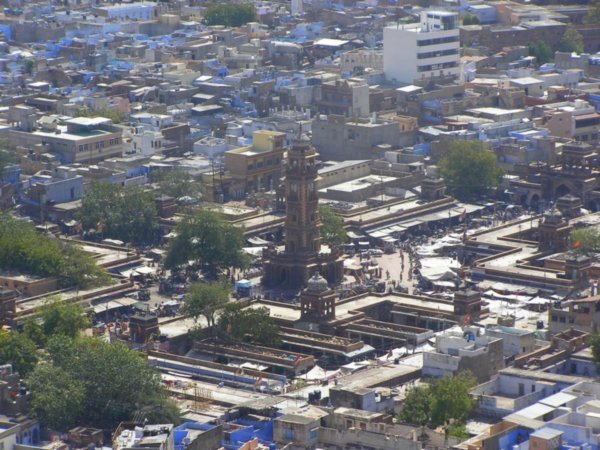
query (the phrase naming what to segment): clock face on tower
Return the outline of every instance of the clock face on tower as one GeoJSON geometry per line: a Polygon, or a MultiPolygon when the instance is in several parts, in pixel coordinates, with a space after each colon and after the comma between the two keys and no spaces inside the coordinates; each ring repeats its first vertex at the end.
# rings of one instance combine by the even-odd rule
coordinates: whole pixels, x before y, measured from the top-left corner
{"type": "Polygon", "coordinates": [[[303,148],[293,147],[289,152],[290,163],[286,173],[286,233],[286,252],[318,253],[321,247],[320,234],[320,225],[315,219],[318,215],[318,203],[316,195],[316,189],[318,177],[316,162],[317,154],[312,147],[303,148]]]}

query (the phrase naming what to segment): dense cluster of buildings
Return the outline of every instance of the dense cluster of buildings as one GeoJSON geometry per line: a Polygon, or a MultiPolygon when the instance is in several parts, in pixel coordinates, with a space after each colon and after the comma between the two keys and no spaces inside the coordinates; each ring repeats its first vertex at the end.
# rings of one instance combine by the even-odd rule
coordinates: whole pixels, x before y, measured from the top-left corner
{"type": "MultiPolygon", "coordinates": [[[[590,340],[600,325],[600,257],[570,240],[573,229],[600,230],[600,44],[600,25],[586,19],[592,7],[585,2],[504,1],[415,2],[335,0],[252,1],[257,19],[238,27],[205,24],[206,2],[194,0],[148,1],[65,0],[61,2],[5,0],[0,18],[0,142],[15,158],[0,167],[0,207],[35,223],[39,231],[77,244],[112,274],[114,284],[87,290],[61,289],[61,299],[82,305],[93,319],[95,334],[106,334],[144,352],[181,408],[183,424],[155,424],[138,417],[114,430],[97,430],[92,423],[70,430],[50,430],[28,414],[28,390],[9,364],[0,366],[0,450],[64,449],[112,446],[114,450],[158,448],[162,450],[345,449],[415,450],[441,448],[469,450],[538,450],[595,449],[599,446],[600,382],[590,340]],[[193,208],[217,210],[229,223],[242,227],[251,269],[233,274],[235,300],[248,309],[266,308],[279,329],[280,343],[270,346],[217,339],[195,340],[187,333],[197,323],[178,313],[190,280],[161,270],[160,261],[182,215],[193,208]],[[77,213],[86,190],[97,181],[154,192],[161,237],[144,249],[113,239],[90,239],[83,232],[77,213]],[[467,439],[398,421],[408,388],[469,370],[479,383],[471,391],[477,419],[466,422],[467,439]],[[498,188],[466,203],[451,196],[438,165],[456,141],[484,141],[505,173],[498,188]],[[203,187],[200,196],[174,198],[159,191],[154,175],[178,170],[203,187]],[[348,238],[345,244],[327,243],[320,214],[323,205],[338,214],[348,238]],[[560,51],[574,31],[582,37],[580,52],[560,51]],[[552,62],[540,61],[533,44],[543,43],[554,56],[552,62]]],[[[0,269],[0,325],[15,331],[59,288],[56,279],[0,269]]]]}

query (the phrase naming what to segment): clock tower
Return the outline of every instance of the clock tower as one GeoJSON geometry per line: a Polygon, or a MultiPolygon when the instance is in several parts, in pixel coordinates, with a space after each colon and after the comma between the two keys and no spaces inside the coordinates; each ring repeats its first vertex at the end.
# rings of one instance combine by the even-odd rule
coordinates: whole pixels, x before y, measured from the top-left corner
{"type": "Polygon", "coordinates": [[[286,217],[285,226],[285,248],[283,252],[272,249],[265,250],[265,273],[263,279],[265,285],[275,287],[300,288],[304,286],[309,278],[318,270],[330,284],[337,284],[342,280],[343,260],[338,249],[322,247],[320,232],[321,223],[319,215],[318,194],[318,180],[317,153],[306,136],[302,135],[294,141],[288,152],[288,158],[285,179],[286,217]]]}

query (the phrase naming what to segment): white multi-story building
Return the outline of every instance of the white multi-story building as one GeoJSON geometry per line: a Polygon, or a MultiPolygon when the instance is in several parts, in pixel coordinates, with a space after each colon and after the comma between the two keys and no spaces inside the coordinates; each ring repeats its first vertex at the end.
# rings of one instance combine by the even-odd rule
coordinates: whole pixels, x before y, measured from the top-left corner
{"type": "Polygon", "coordinates": [[[458,23],[459,19],[456,13],[444,11],[428,11],[421,13],[420,23],[384,27],[384,72],[387,80],[410,84],[417,80],[441,76],[460,76],[459,52],[460,48],[458,23]]]}
{"type": "Polygon", "coordinates": [[[157,18],[159,10],[156,3],[152,2],[140,2],[138,3],[122,4],[101,6],[93,8],[94,13],[101,17],[105,17],[109,19],[143,20],[151,20],[157,18]]]}

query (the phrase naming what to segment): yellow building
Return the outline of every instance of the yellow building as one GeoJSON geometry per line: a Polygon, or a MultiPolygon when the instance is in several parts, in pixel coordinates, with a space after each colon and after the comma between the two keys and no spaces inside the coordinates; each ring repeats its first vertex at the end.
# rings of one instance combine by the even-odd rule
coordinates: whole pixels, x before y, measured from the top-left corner
{"type": "Polygon", "coordinates": [[[261,130],[253,133],[253,142],[251,146],[234,149],[225,152],[225,169],[233,179],[240,181],[240,192],[234,193],[234,197],[240,198],[247,194],[263,190],[267,191],[275,188],[279,183],[282,172],[282,163],[285,151],[285,133],[275,131],[261,130]]]}

